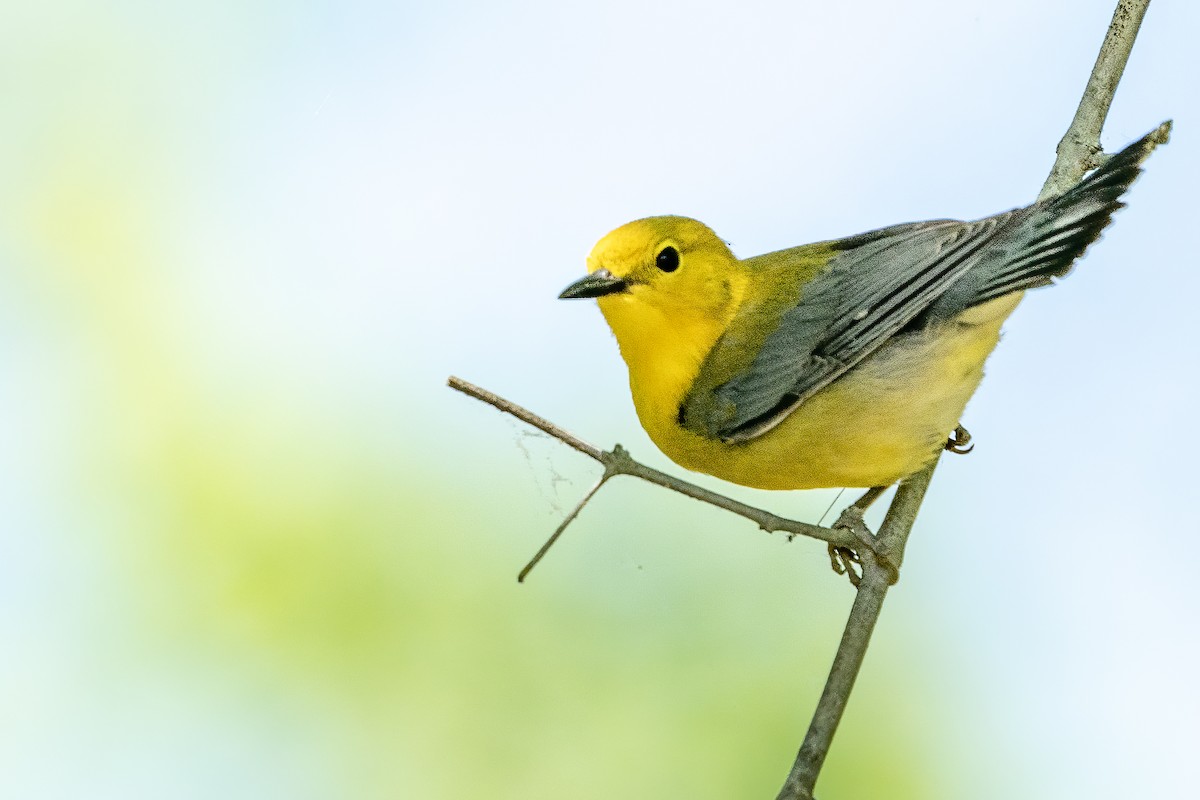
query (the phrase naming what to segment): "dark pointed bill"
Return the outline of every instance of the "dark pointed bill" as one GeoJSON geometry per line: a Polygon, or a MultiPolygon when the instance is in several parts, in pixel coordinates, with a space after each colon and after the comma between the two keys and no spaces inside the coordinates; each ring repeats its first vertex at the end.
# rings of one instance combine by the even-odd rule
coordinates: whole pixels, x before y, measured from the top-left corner
{"type": "Polygon", "coordinates": [[[559,299],[595,298],[611,294],[623,292],[627,289],[627,284],[623,279],[617,278],[606,269],[599,269],[570,285],[560,293],[559,299]]]}

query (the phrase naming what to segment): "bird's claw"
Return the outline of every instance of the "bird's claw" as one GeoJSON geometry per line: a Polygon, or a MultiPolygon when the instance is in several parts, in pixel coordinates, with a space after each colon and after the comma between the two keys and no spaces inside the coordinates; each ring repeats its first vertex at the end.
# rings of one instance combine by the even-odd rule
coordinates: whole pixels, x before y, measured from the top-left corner
{"type": "Polygon", "coordinates": [[[859,556],[853,549],[828,543],[828,551],[833,571],[839,575],[846,574],[851,584],[857,588],[861,580],[861,576],[855,569],[853,565],[861,563],[859,556]]]}
{"type": "MultiPolygon", "coordinates": [[[[863,519],[863,510],[854,504],[844,509],[832,527],[851,531],[864,549],[870,551],[877,563],[889,572],[889,585],[893,585],[898,581],[899,573],[897,568],[886,554],[880,551],[877,538],[867,527],[863,519]]],[[[861,568],[862,562],[859,552],[852,548],[829,543],[828,548],[832,568],[839,575],[846,574],[852,585],[857,588],[862,580],[861,568]],[[854,569],[854,565],[859,565],[859,570],[854,569]]]]}
{"type": "Polygon", "coordinates": [[[944,447],[948,451],[957,454],[966,454],[970,452],[974,449],[974,444],[971,444],[971,433],[960,424],[954,430],[949,437],[944,447]]]}

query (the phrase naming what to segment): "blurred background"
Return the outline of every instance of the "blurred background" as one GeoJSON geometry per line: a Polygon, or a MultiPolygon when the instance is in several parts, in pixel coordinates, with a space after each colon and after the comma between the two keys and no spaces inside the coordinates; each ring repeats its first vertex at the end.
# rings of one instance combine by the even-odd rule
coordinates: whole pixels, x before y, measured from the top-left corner
{"type": "MultiPolygon", "coordinates": [[[[773,798],[800,743],[853,595],[816,543],[765,535],[746,522],[644,485],[614,481],[522,587],[514,575],[597,474],[587,459],[444,387],[452,372],[497,391],[605,447],[619,440],[649,464],[673,470],[637,426],[617,349],[594,304],[556,302],[596,239],[625,220],[664,212],[706,220],[744,256],[908,220],[986,215],[1033,200],[1074,110],[1112,12],[1112,1],[713,3],[620,0],[587,10],[563,3],[10,3],[0,41],[0,796],[7,798],[773,798]]],[[[1014,316],[964,421],[978,442],[970,457],[943,459],[818,790],[823,798],[1116,798],[1186,794],[1200,708],[1196,591],[1200,549],[1192,486],[1197,446],[1195,187],[1200,174],[1195,3],[1151,7],[1104,132],[1115,149],[1173,116],[1175,141],[1155,154],[1115,225],[1061,286],[1031,295],[1014,316]]],[[[694,478],[785,514],[815,522],[837,492],[759,493],[694,478]]]]}

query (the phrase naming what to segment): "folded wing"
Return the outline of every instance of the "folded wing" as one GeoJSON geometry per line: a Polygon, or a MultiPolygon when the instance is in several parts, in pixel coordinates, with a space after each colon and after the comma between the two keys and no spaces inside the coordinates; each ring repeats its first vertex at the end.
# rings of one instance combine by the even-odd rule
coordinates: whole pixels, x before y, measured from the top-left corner
{"type": "MultiPolygon", "coordinates": [[[[947,321],[968,308],[1009,293],[1050,283],[1054,277],[1063,276],[1123,204],[1118,200],[1140,172],[1139,164],[1163,137],[1162,128],[1126,148],[1063,196],[973,222],[938,221],[889,227],[846,240],[822,270],[804,286],[801,300],[778,314],[778,322],[766,336],[749,366],[715,388],[698,381],[680,407],[680,422],[700,434],[730,442],[746,441],[770,430],[806,400],[861,362],[896,334],[947,321]]],[[[747,346],[735,333],[718,340],[705,364],[729,360],[722,348],[747,346]]]]}

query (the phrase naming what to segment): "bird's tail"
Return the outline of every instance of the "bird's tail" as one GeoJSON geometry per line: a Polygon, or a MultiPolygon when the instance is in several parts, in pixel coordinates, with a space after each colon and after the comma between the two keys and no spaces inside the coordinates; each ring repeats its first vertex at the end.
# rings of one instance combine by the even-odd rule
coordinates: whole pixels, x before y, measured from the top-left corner
{"type": "Polygon", "coordinates": [[[1048,208],[1061,210],[1077,204],[1089,205],[1097,203],[1112,204],[1110,213],[1123,206],[1118,199],[1130,186],[1141,172],[1141,165],[1157,146],[1168,142],[1173,122],[1169,120],[1107,159],[1101,166],[1062,195],[1044,202],[1048,208]]]}
{"type": "Polygon", "coordinates": [[[1014,215],[1014,219],[999,236],[1005,242],[1002,251],[1005,257],[993,261],[995,270],[979,269],[968,305],[974,305],[1013,292],[1045,285],[1067,274],[1076,260],[1111,221],[1112,214],[1125,205],[1120,199],[1141,172],[1140,166],[1155,148],[1168,140],[1172,122],[1168,121],[1109,158],[1097,169],[1062,195],[1041,201],[1014,215]]]}

